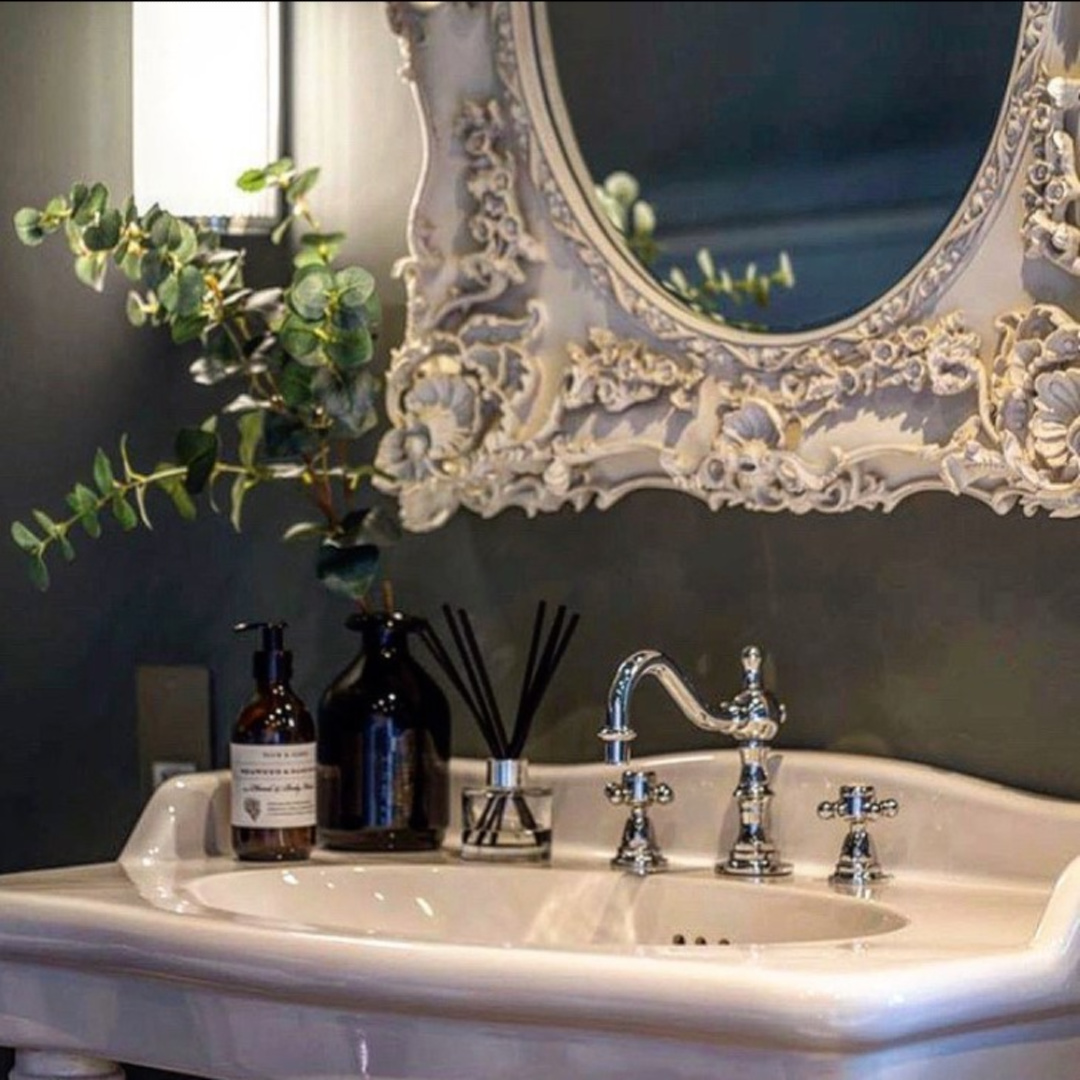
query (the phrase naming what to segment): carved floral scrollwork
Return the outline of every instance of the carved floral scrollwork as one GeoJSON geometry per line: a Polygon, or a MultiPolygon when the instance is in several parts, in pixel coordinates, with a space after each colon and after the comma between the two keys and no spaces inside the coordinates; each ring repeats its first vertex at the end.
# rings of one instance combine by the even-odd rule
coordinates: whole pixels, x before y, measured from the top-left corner
{"type": "Polygon", "coordinates": [[[543,317],[542,304],[523,300],[521,313],[500,314],[490,309],[508,290],[525,282],[528,264],[544,261],[544,249],[529,232],[518,200],[515,161],[505,146],[505,128],[498,100],[464,101],[453,131],[467,159],[463,185],[471,203],[466,225],[471,244],[448,260],[428,246],[422,229],[415,236],[419,253],[400,267],[410,292],[409,326],[403,346],[395,353],[388,379],[388,406],[394,425],[380,444],[376,465],[386,475],[380,486],[401,495],[403,523],[409,528],[433,528],[443,523],[462,503],[479,509],[499,472],[493,457],[521,439],[521,428],[543,376],[534,345],[543,317]],[[430,301],[432,279],[446,277],[452,271],[438,301],[430,301]]]}
{"type": "Polygon", "coordinates": [[[1076,141],[1070,130],[1070,118],[1075,117],[1080,106],[1080,80],[1063,77],[1047,79],[1044,73],[1038,87],[1033,119],[1033,161],[1028,170],[1024,196],[1025,218],[1023,228],[1026,255],[1030,258],[1044,258],[1074,275],[1080,275],[1080,227],[1075,219],[1080,196],[1076,141]]]}
{"type": "Polygon", "coordinates": [[[954,471],[959,467],[984,472],[1005,481],[1000,497],[1007,501],[1003,509],[1018,501],[1029,514],[1041,509],[1062,517],[1080,516],[1080,324],[1059,307],[1041,303],[1023,311],[1006,314],[998,320],[999,342],[991,381],[988,429],[988,449],[971,439],[965,444],[962,465],[954,458],[948,463],[954,471]]]}
{"type": "MultiPolygon", "coordinates": [[[[974,496],[1002,512],[1016,505],[1061,516],[1080,515],[1080,326],[1062,309],[1043,303],[998,317],[996,347],[988,361],[980,338],[959,312],[925,316],[990,220],[1032,130],[1036,134],[1035,163],[1027,178],[1025,244],[1080,274],[1080,233],[1070,223],[1080,184],[1062,113],[1080,104],[1080,83],[1036,77],[1048,3],[1025,3],[1018,58],[994,143],[950,228],[908,281],[850,324],[789,340],[768,337],[749,343],[682,318],[620,277],[592,242],[555,161],[552,140],[539,132],[522,80],[520,44],[508,3],[445,5],[471,19],[484,18],[490,38],[490,96],[467,95],[433,136],[443,140],[442,180],[451,166],[457,220],[438,229],[428,216],[437,200],[419,198],[410,225],[412,255],[402,266],[410,297],[405,341],[392,358],[386,394],[392,428],[379,447],[380,487],[399,495],[405,526],[419,531],[440,526],[461,506],[488,516],[515,505],[530,514],[592,503],[604,507],[638,487],[682,490],[710,505],[799,512],[889,508],[917,490],[945,490],[974,496]],[[553,307],[555,296],[582,309],[571,317],[553,307]],[[874,437],[851,432],[866,420],[874,437]],[[563,275],[553,291],[547,276],[563,275]]],[[[424,39],[412,6],[392,5],[408,58],[424,39]]]]}

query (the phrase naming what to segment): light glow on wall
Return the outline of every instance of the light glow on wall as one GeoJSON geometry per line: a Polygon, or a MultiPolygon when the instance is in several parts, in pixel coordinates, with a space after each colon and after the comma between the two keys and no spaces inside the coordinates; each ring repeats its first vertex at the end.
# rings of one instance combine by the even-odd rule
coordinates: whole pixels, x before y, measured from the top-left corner
{"type": "Polygon", "coordinates": [[[267,232],[278,215],[277,191],[245,195],[236,186],[236,180],[245,169],[262,166],[280,157],[281,123],[280,2],[192,2],[154,2],[132,3],[133,171],[134,193],[140,212],[157,203],[179,217],[211,220],[222,232],[267,232]]]}

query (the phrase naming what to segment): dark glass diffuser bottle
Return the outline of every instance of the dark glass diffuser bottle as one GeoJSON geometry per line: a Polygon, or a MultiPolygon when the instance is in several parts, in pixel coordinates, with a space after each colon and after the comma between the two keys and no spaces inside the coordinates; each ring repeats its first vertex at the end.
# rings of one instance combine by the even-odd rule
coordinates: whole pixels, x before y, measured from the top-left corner
{"type": "Polygon", "coordinates": [[[325,847],[369,851],[417,851],[440,847],[449,818],[450,711],[445,694],[409,652],[408,636],[422,628],[424,621],[396,612],[352,615],[345,624],[362,635],[361,651],[324,692],[318,712],[319,840],[325,847]]]}
{"type": "Polygon", "coordinates": [[[236,858],[253,861],[289,861],[307,859],[316,842],[316,731],[311,714],[291,686],[292,654],[283,647],[284,623],[238,623],[236,631],[261,630],[263,647],[253,656],[254,694],[238,715],[230,740],[230,763],[232,778],[231,835],[236,858]]]}

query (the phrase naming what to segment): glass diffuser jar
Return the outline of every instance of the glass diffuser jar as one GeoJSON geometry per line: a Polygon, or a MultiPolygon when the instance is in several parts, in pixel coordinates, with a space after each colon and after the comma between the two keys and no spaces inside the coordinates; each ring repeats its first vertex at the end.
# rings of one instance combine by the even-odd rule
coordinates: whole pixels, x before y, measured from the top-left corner
{"type": "Polygon", "coordinates": [[[462,835],[461,858],[466,859],[545,861],[550,859],[552,838],[552,788],[529,783],[527,776],[528,762],[524,758],[504,759],[493,758],[486,761],[486,783],[482,786],[464,788],[462,795],[462,835]]]}
{"type": "Polygon", "coordinates": [[[329,848],[369,851],[411,851],[436,849],[442,844],[449,816],[450,709],[442,690],[410,653],[408,637],[425,626],[423,620],[394,612],[351,615],[345,625],[361,634],[361,651],[324,692],[318,711],[318,760],[319,782],[318,834],[320,843],[329,848]]]}

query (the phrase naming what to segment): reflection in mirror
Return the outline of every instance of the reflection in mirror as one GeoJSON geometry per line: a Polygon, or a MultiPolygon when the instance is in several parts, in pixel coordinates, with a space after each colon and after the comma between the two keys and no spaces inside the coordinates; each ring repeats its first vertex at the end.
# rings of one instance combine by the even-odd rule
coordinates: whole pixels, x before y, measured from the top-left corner
{"type": "Polygon", "coordinates": [[[828,325],[862,309],[895,285],[926,253],[960,205],[991,140],[1016,50],[1021,4],[994,2],[815,2],[796,3],[606,2],[574,3],[557,0],[546,5],[558,79],[582,161],[597,184],[618,170],[632,174],[655,213],[658,252],[649,267],[662,281],[681,269],[691,288],[701,287],[701,248],[738,283],[748,265],[784,284],[781,252],[789,253],[797,282],[794,288],[772,288],[764,311],[722,300],[718,312],[737,324],[785,332],[828,325]]]}

